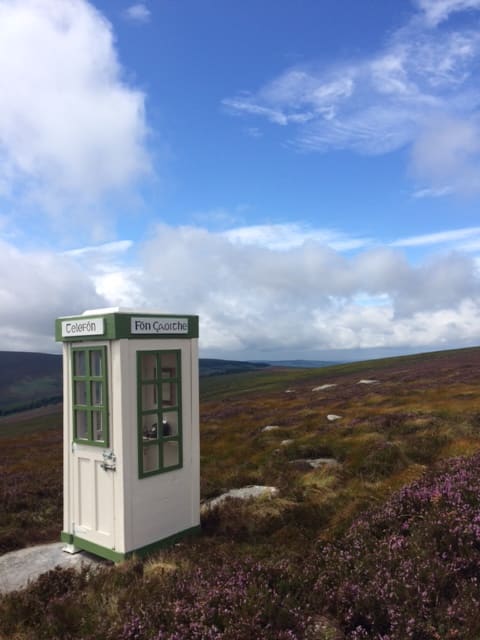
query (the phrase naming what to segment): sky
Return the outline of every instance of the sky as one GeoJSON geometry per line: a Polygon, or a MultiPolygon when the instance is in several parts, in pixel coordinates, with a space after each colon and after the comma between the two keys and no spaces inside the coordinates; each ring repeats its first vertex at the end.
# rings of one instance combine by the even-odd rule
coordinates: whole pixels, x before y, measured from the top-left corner
{"type": "Polygon", "coordinates": [[[115,307],[200,316],[200,354],[205,357],[270,360],[297,358],[343,360],[479,345],[480,337],[480,0],[130,0],[0,0],[0,350],[55,352],[54,318],[98,308],[115,307]]]}

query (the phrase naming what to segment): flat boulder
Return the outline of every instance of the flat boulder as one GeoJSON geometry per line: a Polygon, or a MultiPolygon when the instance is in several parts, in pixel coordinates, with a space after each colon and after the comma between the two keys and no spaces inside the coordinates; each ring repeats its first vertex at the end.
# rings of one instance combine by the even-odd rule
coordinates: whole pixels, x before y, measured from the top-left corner
{"type": "Polygon", "coordinates": [[[39,545],[9,552],[0,556],[0,594],[25,588],[29,582],[34,581],[42,574],[54,569],[55,567],[74,568],[79,571],[85,566],[91,566],[111,564],[107,561],[82,551],[74,554],[64,552],[66,545],[61,542],[39,545]]]}
{"type": "Polygon", "coordinates": [[[225,493],[204,503],[202,506],[203,511],[211,509],[218,506],[228,499],[238,499],[242,500],[253,499],[268,497],[272,498],[277,496],[279,492],[277,488],[272,486],[250,485],[242,488],[232,489],[225,493]]]}
{"type": "Polygon", "coordinates": [[[331,422],[336,421],[342,419],[342,416],[334,414],[329,414],[325,417],[327,417],[327,420],[331,422]]]}
{"type": "Polygon", "coordinates": [[[333,384],[325,384],[312,388],[312,392],[316,392],[325,390],[331,388],[335,387],[338,385],[331,383],[333,384]]]}

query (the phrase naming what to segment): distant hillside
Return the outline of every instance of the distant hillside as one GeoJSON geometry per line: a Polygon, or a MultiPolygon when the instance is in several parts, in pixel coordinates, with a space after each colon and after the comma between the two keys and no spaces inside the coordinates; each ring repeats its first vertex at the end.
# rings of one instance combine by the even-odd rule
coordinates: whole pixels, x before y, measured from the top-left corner
{"type": "Polygon", "coordinates": [[[61,401],[62,393],[62,371],[61,356],[52,354],[0,351],[0,415],[61,401]]]}
{"type": "Polygon", "coordinates": [[[328,367],[346,363],[343,361],[329,361],[313,360],[295,359],[293,360],[269,360],[265,361],[268,365],[275,366],[287,367],[300,368],[317,368],[328,367]]]}
{"type": "Polygon", "coordinates": [[[200,376],[207,376],[232,373],[239,373],[259,370],[269,366],[269,364],[264,362],[250,362],[216,359],[200,358],[199,362],[200,376]]]}
{"type": "MultiPolygon", "coordinates": [[[[62,359],[61,355],[23,352],[0,351],[0,415],[16,412],[62,401],[62,359]]],[[[215,359],[201,359],[199,363],[200,376],[208,376],[252,371],[256,371],[269,366],[268,364],[215,359]]]]}

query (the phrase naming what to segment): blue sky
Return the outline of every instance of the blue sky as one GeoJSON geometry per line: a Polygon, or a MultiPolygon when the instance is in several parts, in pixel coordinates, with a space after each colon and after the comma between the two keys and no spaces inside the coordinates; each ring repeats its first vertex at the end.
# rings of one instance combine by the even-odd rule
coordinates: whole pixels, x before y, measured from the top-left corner
{"type": "Polygon", "coordinates": [[[111,306],[200,314],[202,356],[269,359],[298,358],[348,359],[479,344],[480,338],[480,80],[480,0],[183,0],[157,0],[148,2],[64,0],[0,0],[0,349],[52,351],[54,317],[111,306]]]}

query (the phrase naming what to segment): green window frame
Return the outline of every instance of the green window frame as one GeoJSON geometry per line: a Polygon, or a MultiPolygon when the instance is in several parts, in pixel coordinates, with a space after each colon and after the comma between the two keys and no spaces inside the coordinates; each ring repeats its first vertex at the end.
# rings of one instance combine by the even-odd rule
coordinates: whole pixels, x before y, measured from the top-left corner
{"type": "Polygon", "coordinates": [[[72,379],[73,387],[72,391],[73,403],[73,438],[75,442],[92,446],[109,447],[108,402],[107,354],[105,345],[98,347],[76,347],[72,349],[72,379]]]}
{"type": "Polygon", "coordinates": [[[137,351],[137,378],[138,388],[137,395],[138,417],[138,461],[139,477],[143,478],[181,468],[183,464],[181,374],[181,350],[176,350],[137,351]]]}

